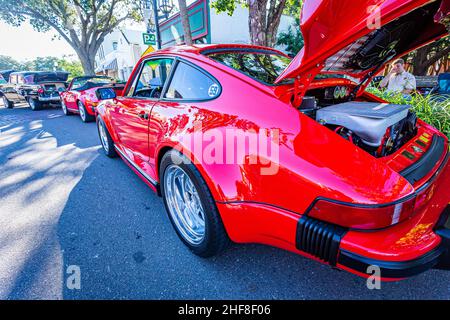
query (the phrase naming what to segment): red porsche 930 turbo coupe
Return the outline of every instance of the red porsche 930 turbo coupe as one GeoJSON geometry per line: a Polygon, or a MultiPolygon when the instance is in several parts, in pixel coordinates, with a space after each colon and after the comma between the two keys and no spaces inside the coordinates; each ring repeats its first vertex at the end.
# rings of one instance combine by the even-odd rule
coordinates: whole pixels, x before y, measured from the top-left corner
{"type": "Polygon", "coordinates": [[[72,80],[67,89],[67,91],[65,91],[60,94],[61,98],[62,109],[65,115],[70,115],[74,113],[78,113],[83,122],[90,122],[95,120],[96,111],[95,110],[99,102],[99,99],[96,94],[96,89],[106,86],[113,88],[117,95],[121,95],[124,85],[116,84],[114,79],[103,76],[86,76],[82,77],[77,77],[72,80]]]}
{"type": "Polygon", "coordinates": [[[306,45],[293,60],[279,51],[264,47],[241,45],[201,45],[164,49],[144,57],[136,67],[121,96],[116,96],[111,89],[98,89],[97,93],[102,100],[97,109],[97,122],[100,139],[106,154],[111,157],[118,155],[155,191],[162,196],[170,219],[181,240],[197,255],[208,257],[222,251],[230,240],[239,243],[261,243],[285,249],[367,278],[368,266],[379,266],[382,280],[396,280],[415,275],[430,268],[450,268],[450,228],[448,204],[450,199],[450,169],[448,165],[448,140],[445,135],[416,117],[409,105],[392,105],[366,92],[366,87],[383,66],[394,58],[448,34],[445,24],[450,0],[396,0],[306,0],[304,6],[301,23],[306,45]]]}

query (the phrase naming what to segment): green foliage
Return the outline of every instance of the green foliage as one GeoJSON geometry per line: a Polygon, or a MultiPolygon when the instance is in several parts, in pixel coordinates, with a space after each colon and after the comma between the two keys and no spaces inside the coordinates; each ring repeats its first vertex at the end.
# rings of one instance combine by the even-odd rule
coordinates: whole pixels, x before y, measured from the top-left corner
{"type": "Polygon", "coordinates": [[[420,119],[432,125],[450,138],[450,96],[446,97],[429,95],[430,96],[423,96],[417,93],[412,95],[410,99],[406,99],[403,94],[392,94],[374,87],[369,87],[367,91],[378,96],[391,103],[398,104],[410,104],[420,119]]]}
{"type": "Polygon", "coordinates": [[[0,55],[0,70],[16,70],[21,68],[21,63],[12,58],[12,57],[0,55]]]}
{"type": "Polygon", "coordinates": [[[295,18],[300,18],[301,10],[302,9],[304,0],[287,0],[286,2],[286,6],[284,12],[284,14],[289,15],[295,18]]]}
{"type": "Polygon", "coordinates": [[[64,59],[60,59],[58,62],[58,69],[66,71],[70,73],[69,80],[70,80],[75,77],[83,76],[84,74],[83,68],[81,63],[77,60],[71,61],[64,59]]]}
{"type": "Polygon", "coordinates": [[[6,56],[0,56],[0,70],[9,70],[13,69],[19,71],[48,71],[59,70],[66,71],[70,73],[70,78],[84,75],[83,69],[81,63],[77,60],[69,60],[68,57],[59,58],[55,57],[40,57],[30,61],[21,62],[17,61],[10,57],[6,56]]]}
{"type": "MultiPolygon", "coordinates": [[[[215,9],[218,14],[224,12],[231,16],[232,16],[237,6],[239,5],[243,7],[248,7],[248,2],[245,0],[212,0],[211,3],[211,7],[215,9]]],[[[298,18],[300,15],[301,8],[303,4],[303,0],[287,0],[285,8],[283,12],[284,14],[292,16],[298,18]]]]}
{"type": "Polygon", "coordinates": [[[64,30],[69,34],[71,30],[78,30],[82,31],[90,23],[95,15],[95,26],[99,31],[106,30],[116,23],[116,22],[125,18],[130,19],[141,20],[140,13],[140,1],[128,0],[0,0],[0,17],[8,23],[15,26],[19,26],[28,19],[35,30],[44,32],[52,29],[64,30]]]}
{"type": "Polygon", "coordinates": [[[226,13],[230,16],[232,16],[238,4],[244,7],[247,6],[247,1],[243,0],[236,0],[238,1],[232,0],[213,0],[211,3],[211,7],[214,8],[217,13],[221,13],[225,12],[226,13]]]}
{"type": "Polygon", "coordinates": [[[282,45],[286,47],[285,49],[287,53],[291,55],[295,55],[302,49],[304,45],[304,41],[303,36],[300,30],[300,25],[299,18],[296,18],[296,21],[294,25],[289,27],[287,32],[281,32],[278,37],[277,45],[282,45]]]}

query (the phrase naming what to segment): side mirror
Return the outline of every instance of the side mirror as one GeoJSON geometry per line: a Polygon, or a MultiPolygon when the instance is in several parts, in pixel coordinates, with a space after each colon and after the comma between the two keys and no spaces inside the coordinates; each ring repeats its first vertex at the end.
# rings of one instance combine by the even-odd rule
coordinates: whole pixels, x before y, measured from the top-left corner
{"type": "Polygon", "coordinates": [[[113,99],[117,97],[116,92],[111,88],[100,88],[96,90],[96,95],[99,101],[104,100],[113,99]]]}

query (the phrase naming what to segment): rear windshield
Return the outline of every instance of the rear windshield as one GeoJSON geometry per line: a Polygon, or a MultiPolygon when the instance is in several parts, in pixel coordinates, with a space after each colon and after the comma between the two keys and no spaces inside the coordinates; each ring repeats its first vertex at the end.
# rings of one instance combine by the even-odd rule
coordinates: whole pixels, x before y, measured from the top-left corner
{"type": "Polygon", "coordinates": [[[46,82],[63,82],[67,81],[69,74],[65,73],[62,73],[57,72],[53,73],[47,73],[37,74],[33,76],[34,80],[35,83],[46,82]]]}
{"type": "MultiPolygon", "coordinates": [[[[291,63],[291,58],[269,51],[231,51],[226,52],[219,52],[207,54],[208,57],[216,61],[224,64],[256,80],[265,84],[273,85],[278,77],[287,67],[291,63]]],[[[289,80],[281,84],[293,81],[289,80]]]]}
{"type": "Polygon", "coordinates": [[[101,87],[107,85],[116,83],[115,82],[115,80],[111,78],[103,77],[92,77],[90,78],[78,78],[74,79],[72,85],[71,90],[78,91],[82,91],[98,87],[101,87]]]}

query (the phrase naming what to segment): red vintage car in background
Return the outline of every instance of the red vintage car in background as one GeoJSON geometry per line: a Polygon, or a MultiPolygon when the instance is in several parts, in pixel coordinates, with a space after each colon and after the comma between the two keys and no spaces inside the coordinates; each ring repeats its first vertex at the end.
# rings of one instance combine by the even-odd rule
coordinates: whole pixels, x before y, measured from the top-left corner
{"type": "Polygon", "coordinates": [[[99,102],[96,92],[97,88],[106,86],[114,89],[117,95],[121,95],[125,84],[117,84],[113,78],[102,76],[85,76],[83,77],[75,77],[70,83],[66,91],[65,91],[60,94],[63,113],[69,115],[75,113],[79,114],[83,122],[90,122],[95,120],[95,110],[99,102]]]}
{"type": "Polygon", "coordinates": [[[181,240],[197,255],[207,257],[221,252],[231,240],[240,243],[260,243],[279,247],[366,277],[369,266],[378,266],[382,280],[396,280],[415,275],[432,267],[449,269],[450,265],[450,225],[448,204],[450,199],[450,169],[448,165],[448,140],[445,135],[416,117],[410,106],[389,104],[364,91],[373,76],[389,61],[431,41],[447,35],[442,10],[450,1],[408,0],[306,0],[304,6],[301,23],[306,45],[293,60],[278,51],[264,47],[240,45],[208,45],[171,48],[152,53],[139,61],[121,97],[109,89],[99,89],[97,93],[103,100],[98,107],[97,123],[100,139],[106,155],[113,157],[118,154],[152,189],[162,196],[170,219],[181,240]],[[265,141],[272,151],[263,153],[264,142],[256,148],[247,147],[246,141],[265,141]]]}

